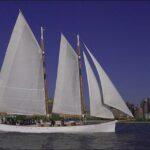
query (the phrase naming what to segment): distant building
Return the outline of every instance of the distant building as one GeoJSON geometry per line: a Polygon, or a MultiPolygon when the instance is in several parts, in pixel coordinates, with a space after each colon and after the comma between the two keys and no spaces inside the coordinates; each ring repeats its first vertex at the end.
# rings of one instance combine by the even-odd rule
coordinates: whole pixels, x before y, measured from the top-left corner
{"type": "Polygon", "coordinates": [[[143,117],[146,119],[150,119],[150,98],[149,97],[145,98],[141,103],[141,106],[143,110],[143,117]]]}
{"type": "Polygon", "coordinates": [[[150,113],[150,98],[148,96],[147,101],[147,105],[148,113],[150,113]]]}
{"type": "Polygon", "coordinates": [[[143,110],[143,118],[146,118],[145,115],[146,114],[148,113],[148,109],[147,100],[143,100],[141,103],[141,106],[143,110]]]}
{"type": "Polygon", "coordinates": [[[143,119],[143,110],[141,106],[137,106],[136,108],[135,106],[135,118],[138,119],[143,119]]]}

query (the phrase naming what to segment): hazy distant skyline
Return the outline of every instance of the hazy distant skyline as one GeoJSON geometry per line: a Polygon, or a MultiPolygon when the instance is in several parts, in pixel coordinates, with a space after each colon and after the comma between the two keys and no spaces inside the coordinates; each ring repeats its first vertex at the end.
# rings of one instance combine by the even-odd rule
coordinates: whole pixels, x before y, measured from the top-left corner
{"type": "MultiPolygon", "coordinates": [[[[44,35],[45,41],[46,60],[49,97],[53,97],[55,88],[58,61],[60,40],[60,34],[63,33],[74,48],[76,48],[76,36],[78,33],[82,39],[102,66],[125,100],[137,104],[144,98],[150,95],[150,29],[150,2],[146,1],[145,2],[139,1],[122,1],[124,2],[116,1],[113,2],[109,1],[84,1],[70,2],[66,1],[58,2],[60,1],[52,2],[45,1],[29,2],[19,2],[15,1],[9,2],[4,2],[0,2],[0,66],[2,64],[9,40],[20,9],[28,22],[37,40],[40,42],[40,28],[42,25],[45,29],[44,35]]],[[[85,87],[84,94],[87,102],[88,97],[87,86],[85,75],[85,67],[83,62],[82,66],[83,70],[83,79],[85,87]]],[[[82,50],[83,46],[81,46],[82,50]]]]}

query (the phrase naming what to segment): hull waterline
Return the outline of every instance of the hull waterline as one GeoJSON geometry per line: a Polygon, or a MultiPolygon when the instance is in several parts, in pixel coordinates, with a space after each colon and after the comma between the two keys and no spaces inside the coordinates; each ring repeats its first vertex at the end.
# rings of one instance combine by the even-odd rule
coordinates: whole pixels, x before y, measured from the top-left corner
{"type": "Polygon", "coordinates": [[[115,129],[117,120],[113,121],[112,121],[104,123],[88,125],[76,126],[71,126],[55,127],[37,127],[25,126],[9,125],[4,124],[0,124],[0,131],[3,132],[12,132],[29,133],[91,133],[108,132],[115,132],[115,129]]]}

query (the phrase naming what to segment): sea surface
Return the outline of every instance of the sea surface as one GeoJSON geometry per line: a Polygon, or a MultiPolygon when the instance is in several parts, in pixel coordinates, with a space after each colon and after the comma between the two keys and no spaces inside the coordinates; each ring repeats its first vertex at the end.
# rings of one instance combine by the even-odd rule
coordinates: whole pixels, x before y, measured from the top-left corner
{"type": "Polygon", "coordinates": [[[150,123],[118,123],[116,128],[117,132],[115,133],[109,133],[77,134],[33,134],[11,133],[0,133],[0,150],[36,150],[63,149],[94,149],[100,149],[111,150],[115,149],[120,150],[150,150],[150,123]]]}

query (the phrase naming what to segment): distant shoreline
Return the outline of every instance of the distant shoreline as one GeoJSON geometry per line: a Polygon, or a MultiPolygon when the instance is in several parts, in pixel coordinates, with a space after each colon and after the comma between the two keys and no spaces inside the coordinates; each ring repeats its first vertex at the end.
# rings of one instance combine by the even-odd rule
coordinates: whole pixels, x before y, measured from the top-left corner
{"type": "Polygon", "coordinates": [[[150,121],[118,121],[118,123],[150,123],[150,121]]]}

